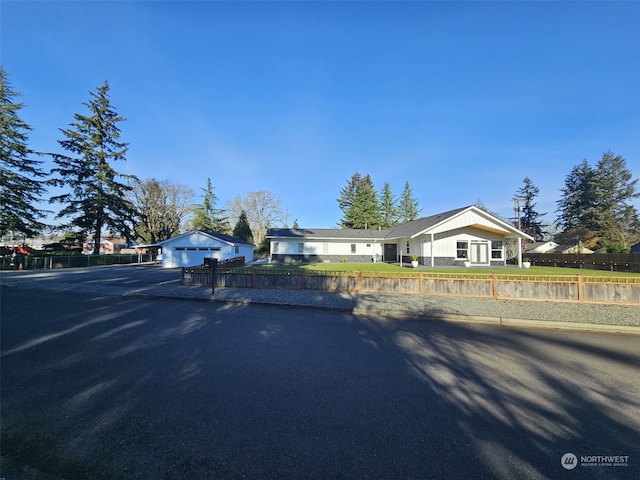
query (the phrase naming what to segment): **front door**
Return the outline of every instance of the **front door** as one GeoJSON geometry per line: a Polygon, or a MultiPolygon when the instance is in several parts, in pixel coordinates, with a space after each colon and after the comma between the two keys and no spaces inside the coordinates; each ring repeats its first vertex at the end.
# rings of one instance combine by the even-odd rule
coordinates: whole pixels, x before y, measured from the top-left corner
{"type": "Polygon", "coordinates": [[[383,257],[383,261],[386,262],[396,262],[397,260],[397,244],[384,244],[383,257]]]}
{"type": "Polygon", "coordinates": [[[488,264],[488,243],[470,243],[470,260],[472,264],[488,264]]]}

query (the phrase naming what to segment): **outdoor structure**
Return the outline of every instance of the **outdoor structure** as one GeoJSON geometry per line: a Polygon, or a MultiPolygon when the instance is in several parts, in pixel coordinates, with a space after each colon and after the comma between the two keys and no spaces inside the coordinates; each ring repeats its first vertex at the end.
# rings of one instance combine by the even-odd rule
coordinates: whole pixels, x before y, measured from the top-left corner
{"type": "Polygon", "coordinates": [[[581,242],[579,244],[573,245],[560,245],[549,251],[544,253],[568,254],[580,254],[589,255],[594,253],[594,251],[583,246],[581,242]]]}
{"type": "Polygon", "coordinates": [[[545,242],[537,242],[531,243],[525,246],[524,251],[525,254],[542,253],[547,253],[552,251],[560,245],[556,242],[550,241],[545,242]]]}
{"type": "Polygon", "coordinates": [[[640,243],[635,243],[637,244],[632,245],[630,249],[630,254],[640,254],[640,243]]]}
{"type": "MultiPolygon", "coordinates": [[[[124,249],[129,249],[135,247],[136,243],[134,240],[117,237],[102,237],[100,243],[100,248],[99,250],[100,254],[119,254],[124,249]]],[[[82,250],[84,254],[90,254],[93,252],[95,241],[91,239],[83,243],[82,250]]]]}
{"type": "Polygon", "coordinates": [[[247,263],[253,261],[254,245],[243,240],[231,236],[218,233],[210,233],[197,230],[193,230],[183,234],[153,245],[141,245],[137,248],[151,249],[158,248],[161,255],[161,266],[164,268],[189,267],[203,264],[205,258],[215,258],[221,261],[237,257],[244,256],[247,263]]]}
{"type": "Polygon", "coordinates": [[[468,206],[380,230],[328,229],[290,229],[278,228],[270,229],[266,237],[270,239],[270,261],[277,263],[308,262],[339,262],[346,261],[356,263],[376,261],[393,262],[408,262],[416,256],[420,264],[428,266],[463,266],[467,261],[472,266],[505,266],[507,259],[507,241],[512,240],[516,243],[514,255],[522,266],[522,240],[534,239],[506,222],[474,206],[468,206]]]}

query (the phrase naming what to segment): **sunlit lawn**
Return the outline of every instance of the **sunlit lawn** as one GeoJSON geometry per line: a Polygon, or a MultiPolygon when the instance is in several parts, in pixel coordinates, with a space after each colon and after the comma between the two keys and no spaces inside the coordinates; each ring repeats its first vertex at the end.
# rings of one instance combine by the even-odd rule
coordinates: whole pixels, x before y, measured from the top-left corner
{"type": "Polygon", "coordinates": [[[275,271],[316,271],[339,272],[365,272],[370,273],[381,272],[414,274],[421,273],[438,273],[449,274],[453,273],[474,274],[491,274],[536,275],[552,276],[565,275],[571,276],[580,275],[611,277],[623,277],[627,276],[638,277],[640,273],[613,272],[604,270],[568,268],[541,266],[533,266],[528,269],[522,269],[512,266],[499,268],[489,267],[467,268],[435,268],[421,266],[417,269],[413,269],[407,263],[402,268],[399,264],[376,263],[302,263],[298,264],[251,264],[244,267],[258,270],[275,271]]]}

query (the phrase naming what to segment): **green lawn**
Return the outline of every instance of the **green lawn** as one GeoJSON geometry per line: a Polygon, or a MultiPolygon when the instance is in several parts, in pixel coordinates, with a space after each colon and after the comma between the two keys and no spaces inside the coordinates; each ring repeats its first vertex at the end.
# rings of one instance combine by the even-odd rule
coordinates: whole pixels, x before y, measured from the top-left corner
{"type": "Polygon", "coordinates": [[[299,271],[367,272],[418,273],[444,273],[487,274],[494,273],[499,274],[555,276],[560,275],[581,275],[611,277],[639,277],[640,273],[612,272],[603,270],[564,268],[556,267],[538,266],[527,269],[520,269],[514,266],[503,268],[491,268],[487,267],[477,268],[435,268],[423,267],[416,269],[407,266],[403,267],[395,264],[377,263],[334,263],[328,264],[320,263],[300,264],[270,264],[248,265],[244,267],[260,270],[283,271],[281,270],[299,271]]]}

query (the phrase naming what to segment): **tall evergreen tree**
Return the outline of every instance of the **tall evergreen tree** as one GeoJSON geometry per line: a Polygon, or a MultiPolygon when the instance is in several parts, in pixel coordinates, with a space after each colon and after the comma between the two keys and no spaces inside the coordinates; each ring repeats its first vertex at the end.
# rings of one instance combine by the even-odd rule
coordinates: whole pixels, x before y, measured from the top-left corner
{"type": "Polygon", "coordinates": [[[532,180],[527,177],[523,181],[524,185],[520,188],[516,194],[516,198],[521,200],[522,215],[520,218],[520,227],[523,232],[531,236],[537,241],[541,241],[545,235],[542,227],[542,223],[539,219],[547,213],[538,213],[535,208],[536,204],[535,200],[539,193],[539,189],[534,184],[532,180]]]}
{"type": "Polygon", "coordinates": [[[389,182],[385,182],[383,189],[380,194],[379,205],[380,203],[381,221],[381,227],[386,228],[394,225],[398,223],[398,213],[397,198],[392,192],[391,187],[389,182]]]}
{"type": "Polygon", "coordinates": [[[586,159],[572,170],[565,180],[565,188],[561,189],[562,197],[558,202],[558,223],[565,232],[580,228],[596,233],[598,245],[612,251],[626,251],[631,243],[639,239],[638,230],[640,226],[637,209],[630,203],[640,195],[634,190],[638,180],[632,178],[632,174],[626,166],[626,159],[607,151],[602,157],[595,168],[590,167],[586,159]]]}
{"type": "Polygon", "coordinates": [[[377,194],[370,176],[367,174],[360,182],[348,213],[350,224],[348,228],[363,229],[369,229],[378,228],[381,224],[380,206],[379,206],[377,194]]]}
{"type": "Polygon", "coordinates": [[[602,156],[596,167],[595,188],[596,208],[594,214],[596,230],[601,238],[600,245],[618,251],[625,251],[630,245],[631,238],[635,239],[634,235],[637,231],[638,223],[638,211],[630,202],[640,196],[635,190],[638,180],[632,178],[632,174],[626,165],[626,159],[609,151],[602,156]]]}
{"type": "Polygon", "coordinates": [[[244,240],[248,242],[253,242],[253,237],[246,213],[243,209],[234,228],[233,232],[233,236],[244,240]]]}
{"type": "Polygon", "coordinates": [[[194,206],[193,212],[194,216],[192,223],[192,228],[194,229],[216,233],[225,233],[230,229],[224,217],[224,210],[216,208],[218,199],[214,192],[214,188],[209,178],[207,178],[207,186],[203,190],[203,203],[194,206]]]}
{"type": "Polygon", "coordinates": [[[559,214],[557,220],[557,222],[563,230],[567,230],[577,227],[584,227],[590,230],[597,229],[594,215],[597,203],[595,188],[595,182],[596,172],[591,168],[586,159],[573,168],[565,180],[565,186],[561,190],[562,197],[557,201],[558,209],[556,210],[559,214]]]}
{"type": "Polygon", "coordinates": [[[40,179],[45,176],[40,167],[41,162],[33,159],[34,152],[27,146],[28,136],[31,127],[20,118],[19,113],[24,104],[14,101],[20,94],[13,90],[8,80],[5,70],[0,66],[0,236],[10,232],[29,236],[33,236],[41,232],[45,226],[40,219],[47,213],[35,207],[45,190],[44,184],[40,179]]]}
{"type": "Polygon", "coordinates": [[[422,210],[419,206],[419,202],[415,197],[408,181],[405,184],[404,189],[400,197],[399,206],[399,217],[402,223],[412,221],[418,218],[422,210]]]}
{"type": "Polygon", "coordinates": [[[60,130],[66,139],[59,141],[60,146],[71,155],[53,154],[54,162],[58,165],[51,172],[58,175],[52,180],[52,184],[62,187],[68,187],[72,191],[50,198],[51,203],[60,203],[64,206],[57,215],[58,219],[69,219],[67,226],[76,227],[83,233],[89,232],[93,235],[94,245],[93,254],[99,254],[100,243],[103,229],[107,228],[129,237],[135,211],[127,195],[133,188],[125,182],[136,178],[131,175],[125,175],[116,171],[111,164],[117,161],[125,161],[128,145],[119,141],[121,134],[118,124],[126,119],[117,114],[109,99],[109,85],[107,81],[94,93],[90,91],[91,100],[85,104],[90,111],[89,115],[74,114],[75,122],[70,123],[70,128],[60,130]]]}
{"type": "Polygon", "coordinates": [[[343,211],[343,217],[340,221],[339,224],[341,228],[353,228],[353,221],[350,217],[351,213],[351,208],[358,188],[362,180],[362,176],[359,172],[355,172],[347,182],[347,185],[341,189],[340,196],[337,200],[339,204],[339,208],[343,211]]]}

